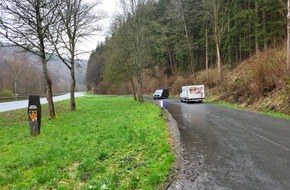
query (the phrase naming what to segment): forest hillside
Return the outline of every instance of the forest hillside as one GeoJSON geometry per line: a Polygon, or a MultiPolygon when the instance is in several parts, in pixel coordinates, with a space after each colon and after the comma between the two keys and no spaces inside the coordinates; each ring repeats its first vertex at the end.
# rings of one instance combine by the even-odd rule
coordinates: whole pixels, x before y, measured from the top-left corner
{"type": "MultiPolygon", "coordinates": [[[[233,103],[241,107],[245,107],[257,111],[274,111],[286,114],[290,114],[290,82],[287,76],[285,68],[286,66],[286,44],[281,44],[259,53],[259,55],[255,54],[241,62],[230,65],[225,65],[222,67],[223,79],[223,85],[219,87],[217,80],[217,67],[213,64],[206,72],[206,69],[200,70],[194,75],[183,76],[180,72],[175,75],[168,75],[164,66],[158,66],[144,70],[144,86],[143,90],[144,94],[152,95],[156,89],[165,88],[170,88],[170,97],[179,97],[179,93],[182,86],[187,85],[200,84],[204,84],[206,88],[206,101],[219,101],[233,103]]],[[[123,81],[116,80],[120,75],[115,75],[116,79],[113,85],[101,77],[104,69],[101,65],[101,60],[99,56],[98,62],[99,64],[97,71],[91,70],[89,68],[88,72],[99,73],[94,75],[100,82],[94,88],[95,93],[116,94],[132,94],[131,83],[127,81],[123,81]]]]}
{"type": "MultiPolygon", "coordinates": [[[[39,59],[35,56],[30,53],[22,51],[18,48],[11,46],[5,47],[0,47],[0,96],[15,96],[16,93],[19,96],[27,96],[33,94],[45,95],[44,86],[42,72],[42,68],[39,59]]],[[[69,69],[65,66],[57,56],[55,56],[48,62],[49,75],[51,76],[53,85],[53,93],[60,93],[69,92],[70,88],[70,73],[69,69]]],[[[76,69],[77,90],[81,91],[85,91],[85,73],[86,59],[76,69]]]]}
{"type": "Polygon", "coordinates": [[[88,90],[93,90],[97,93],[116,94],[133,94],[135,99],[141,102],[143,101],[143,94],[152,94],[157,88],[170,88],[171,95],[177,95],[183,85],[205,84],[208,98],[212,100],[226,101],[256,109],[278,111],[289,114],[289,77],[286,73],[288,66],[286,62],[287,16],[287,2],[274,0],[260,1],[249,0],[237,1],[232,0],[218,1],[211,1],[205,0],[201,1],[185,0],[136,1],[136,4],[130,4],[128,0],[124,0],[122,5],[123,9],[123,14],[116,16],[115,21],[112,25],[111,34],[103,44],[99,44],[89,58],[87,70],[87,84],[88,90]]]}
{"type": "MultiPolygon", "coordinates": [[[[275,48],[271,48],[268,50],[260,53],[259,56],[255,55],[237,64],[224,66],[222,71],[224,75],[223,82],[223,86],[221,87],[216,85],[217,72],[217,68],[214,67],[210,68],[208,72],[209,78],[207,78],[207,72],[203,70],[197,73],[197,79],[200,84],[205,84],[206,88],[206,101],[222,101],[236,104],[241,107],[245,107],[257,111],[273,111],[286,114],[290,114],[290,81],[287,77],[285,68],[286,66],[286,45],[282,45],[275,48]]],[[[193,84],[194,82],[193,76],[185,77],[178,76],[173,82],[171,86],[171,91],[172,95],[178,95],[178,89],[183,85],[193,84]]]]}

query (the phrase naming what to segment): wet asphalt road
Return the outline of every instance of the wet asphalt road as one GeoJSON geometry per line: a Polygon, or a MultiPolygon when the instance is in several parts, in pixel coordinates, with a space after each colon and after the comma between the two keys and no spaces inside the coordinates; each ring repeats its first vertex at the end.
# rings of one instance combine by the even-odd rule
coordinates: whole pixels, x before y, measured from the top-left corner
{"type": "Polygon", "coordinates": [[[286,190],[290,189],[290,120],[281,119],[256,113],[228,108],[213,105],[205,103],[194,103],[190,104],[182,103],[177,99],[155,100],[156,104],[163,105],[177,122],[182,150],[182,168],[177,180],[172,183],[168,190],[187,189],[210,189],[259,190],[286,190]]]}

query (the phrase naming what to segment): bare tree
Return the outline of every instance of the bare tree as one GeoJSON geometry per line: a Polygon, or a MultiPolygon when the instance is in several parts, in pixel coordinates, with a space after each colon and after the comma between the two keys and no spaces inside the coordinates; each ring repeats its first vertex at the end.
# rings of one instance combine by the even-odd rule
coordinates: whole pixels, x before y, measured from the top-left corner
{"type": "Polygon", "coordinates": [[[219,18],[222,11],[222,9],[224,5],[220,0],[209,0],[209,3],[210,13],[212,13],[213,17],[212,16],[213,30],[213,35],[215,43],[216,49],[216,58],[218,74],[218,82],[221,87],[222,85],[222,72],[221,53],[221,43],[222,35],[223,35],[226,28],[226,22],[219,18]]]}
{"type": "Polygon", "coordinates": [[[181,33],[177,35],[181,35],[184,38],[187,48],[189,59],[189,68],[190,74],[193,74],[195,82],[196,84],[197,82],[195,71],[196,64],[194,60],[193,49],[193,36],[190,31],[189,20],[188,14],[192,11],[189,10],[192,5],[192,4],[183,0],[171,0],[167,8],[169,16],[173,17],[174,20],[178,21],[179,25],[183,28],[182,33],[181,33]]]}
{"type": "MultiPolygon", "coordinates": [[[[259,37],[258,32],[259,30],[258,31],[259,27],[259,15],[258,15],[259,13],[258,8],[259,10],[259,5],[257,1],[255,1],[255,51],[258,57],[259,57],[260,52],[259,45],[259,37]]],[[[229,26],[228,28],[230,28],[229,26]]]]}
{"type": "Polygon", "coordinates": [[[143,71],[145,67],[149,65],[150,61],[150,57],[148,49],[150,41],[148,37],[147,38],[150,19],[149,21],[148,16],[152,10],[151,1],[143,0],[120,0],[122,7],[123,11],[124,23],[126,25],[125,30],[125,35],[127,39],[127,44],[126,51],[130,52],[130,58],[126,60],[130,61],[129,66],[132,62],[133,73],[136,78],[137,82],[137,97],[139,102],[144,102],[143,95],[143,71]]]}
{"type": "Polygon", "coordinates": [[[116,21],[115,25],[119,25],[118,32],[115,33],[112,37],[106,44],[106,54],[105,58],[106,62],[105,73],[105,78],[109,80],[110,82],[114,83],[118,83],[126,81],[130,81],[131,86],[132,88],[132,92],[134,100],[137,100],[136,94],[136,89],[134,79],[134,66],[133,62],[131,58],[131,54],[132,50],[130,41],[131,39],[127,31],[127,27],[121,23],[123,22],[121,18],[118,19],[116,19],[116,21]]]}
{"type": "Polygon", "coordinates": [[[22,48],[27,51],[31,52],[40,58],[42,66],[42,70],[44,79],[45,90],[48,103],[49,111],[49,118],[55,118],[55,112],[53,100],[52,95],[52,85],[51,80],[49,76],[47,67],[47,63],[53,53],[50,50],[51,45],[48,41],[48,35],[49,29],[56,21],[58,17],[57,12],[60,1],[56,0],[0,0],[0,10],[1,14],[0,19],[0,35],[4,37],[11,43],[22,48]]]}
{"type": "Polygon", "coordinates": [[[11,65],[10,63],[11,71],[10,73],[11,75],[12,80],[13,78],[14,92],[16,95],[17,96],[18,91],[17,86],[18,88],[18,84],[22,69],[22,64],[20,62],[19,56],[18,58],[17,56],[13,58],[13,61],[11,65]]]}
{"type": "Polygon", "coordinates": [[[221,62],[220,49],[221,31],[219,23],[219,13],[220,5],[219,0],[214,0],[214,4],[213,8],[214,14],[214,34],[216,46],[217,63],[218,71],[218,80],[220,85],[222,85],[222,73],[221,62]]]}
{"type": "Polygon", "coordinates": [[[38,93],[43,94],[42,90],[39,90],[43,88],[42,82],[39,70],[29,63],[28,57],[24,54],[20,53],[9,59],[9,66],[5,70],[7,74],[6,76],[10,82],[10,89],[14,89],[13,90],[16,95],[25,96],[30,94],[34,94],[38,93]]]}
{"type": "Polygon", "coordinates": [[[53,33],[53,30],[50,35],[53,45],[54,43],[55,50],[59,57],[65,65],[69,68],[71,77],[70,98],[70,106],[72,111],[76,109],[75,99],[74,94],[76,85],[75,72],[75,67],[77,60],[77,56],[86,52],[77,49],[77,45],[87,38],[93,35],[102,30],[98,22],[104,18],[105,14],[101,11],[95,12],[95,8],[100,4],[100,1],[95,1],[94,4],[85,3],[84,0],[63,0],[63,6],[59,7],[60,22],[56,26],[55,30],[58,33],[53,33]]]}
{"type": "Polygon", "coordinates": [[[207,82],[209,79],[209,55],[208,51],[209,47],[209,30],[210,26],[209,22],[211,18],[210,17],[210,11],[208,10],[209,2],[208,0],[202,0],[203,19],[204,23],[205,30],[204,35],[205,33],[205,60],[206,70],[207,82]]]}

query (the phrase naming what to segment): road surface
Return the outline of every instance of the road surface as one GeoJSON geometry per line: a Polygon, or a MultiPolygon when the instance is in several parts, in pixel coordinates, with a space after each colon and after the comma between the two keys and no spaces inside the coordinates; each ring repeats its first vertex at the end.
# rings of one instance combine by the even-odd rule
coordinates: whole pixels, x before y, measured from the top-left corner
{"type": "Polygon", "coordinates": [[[246,189],[257,190],[290,190],[290,120],[282,119],[251,112],[222,107],[204,103],[194,103],[190,104],[182,103],[178,99],[155,100],[154,102],[168,110],[176,121],[178,126],[182,151],[182,166],[180,174],[167,190],[187,190],[197,189],[206,190],[225,189],[242,190],[246,189]]]}
{"type": "MultiPolygon", "coordinates": [[[[22,101],[18,101],[8,102],[0,103],[0,112],[3,112],[13,110],[24,108],[27,108],[28,106],[28,100],[20,100],[22,101]]],[[[54,96],[53,99],[54,102],[67,99],[71,98],[69,93],[67,94],[58,96],[54,96]]],[[[75,95],[75,97],[83,96],[86,93],[82,92],[76,92],[75,95]]],[[[46,98],[40,98],[41,104],[46,104],[47,102],[46,98]]]]}

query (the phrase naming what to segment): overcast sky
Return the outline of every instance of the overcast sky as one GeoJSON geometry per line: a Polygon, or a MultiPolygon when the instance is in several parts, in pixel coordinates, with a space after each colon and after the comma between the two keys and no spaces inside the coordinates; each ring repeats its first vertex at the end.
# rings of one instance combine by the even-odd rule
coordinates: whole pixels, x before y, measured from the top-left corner
{"type": "MultiPolygon", "coordinates": [[[[105,12],[107,14],[107,18],[101,21],[100,23],[103,27],[104,29],[103,31],[98,33],[87,40],[77,44],[77,49],[81,51],[83,51],[90,52],[96,48],[98,43],[100,42],[104,42],[106,36],[107,36],[109,28],[113,19],[114,15],[118,14],[118,5],[120,0],[97,0],[98,1],[102,1],[102,3],[96,7],[98,9],[96,10],[101,10],[105,12]]],[[[77,58],[85,59],[89,59],[90,53],[79,55],[81,56],[77,58]]],[[[88,2],[95,2],[96,0],[85,0],[88,2]]]]}
{"type": "MultiPolygon", "coordinates": [[[[91,51],[95,49],[99,41],[100,42],[104,42],[106,36],[107,36],[109,28],[113,18],[116,13],[118,5],[119,0],[102,0],[102,3],[99,7],[98,5],[98,9],[105,11],[107,13],[108,17],[109,18],[105,19],[101,22],[103,27],[104,27],[104,30],[94,37],[87,41],[82,43],[80,47],[80,49],[81,49],[85,51],[91,51]]],[[[87,55],[82,56],[82,58],[87,59],[89,58],[89,54],[85,54],[87,55]]],[[[94,0],[89,0],[92,1],[94,0]]]]}
{"type": "MultiPolygon", "coordinates": [[[[99,9],[105,11],[107,13],[108,17],[108,18],[102,21],[103,25],[105,29],[105,30],[109,30],[108,29],[112,21],[112,17],[113,19],[115,12],[116,14],[117,7],[117,3],[118,5],[119,0],[102,0],[102,4],[99,7],[99,9]]],[[[99,38],[101,40],[99,41],[104,41],[105,36],[103,36],[106,35],[106,31],[101,32],[105,34],[99,38]]]]}

